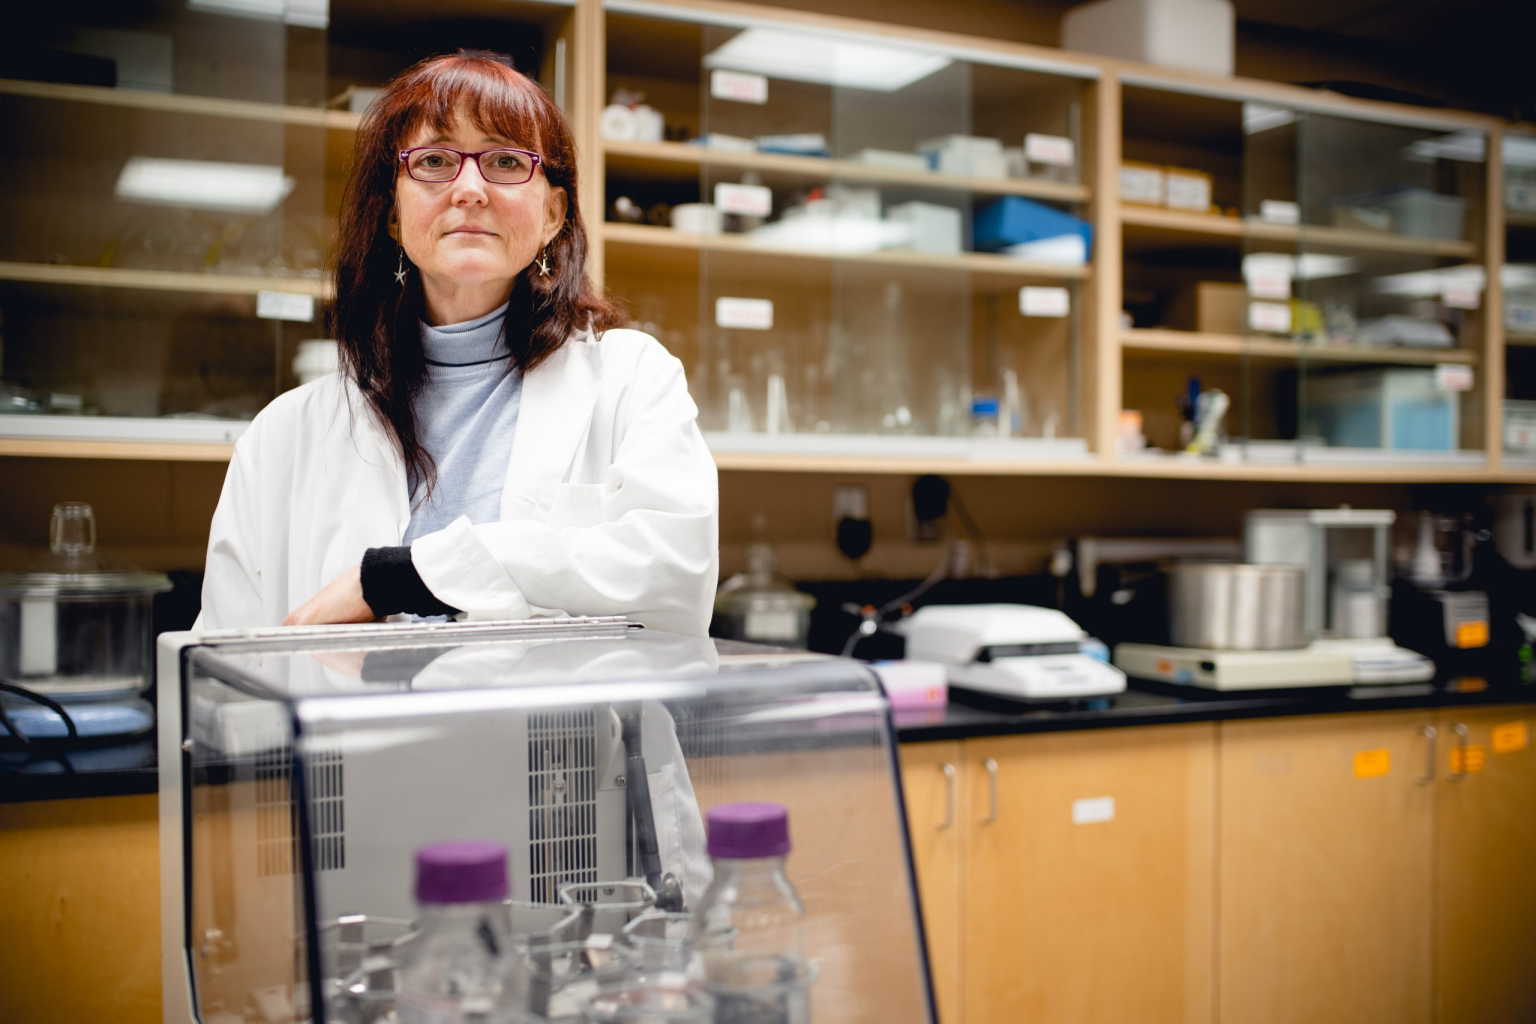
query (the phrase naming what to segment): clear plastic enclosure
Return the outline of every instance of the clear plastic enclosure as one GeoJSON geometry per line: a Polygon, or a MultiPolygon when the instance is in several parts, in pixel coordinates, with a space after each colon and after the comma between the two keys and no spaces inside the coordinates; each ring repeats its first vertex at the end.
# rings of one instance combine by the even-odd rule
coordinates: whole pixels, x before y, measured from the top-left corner
{"type": "Polygon", "coordinates": [[[871,673],[852,662],[647,631],[620,622],[485,626],[372,627],[292,641],[279,633],[187,648],[182,659],[185,945],[194,1011],[203,1020],[391,1020],[393,968],[413,937],[413,851],[438,840],[492,839],[510,850],[512,927],[537,1019],[565,1019],[561,991],[631,982],[661,955],[645,937],[669,934],[674,918],[631,927],[639,916],[665,911],[667,894],[695,907],[711,878],[702,822],[709,808],[722,802],[769,801],[788,807],[793,846],[787,870],[803,901],[810,1017],[822,1021],[930,1021],[928,981],[886,703],[871,673]],[[661,871],[646,873],[642,852],[653,833],[661,871]]]}

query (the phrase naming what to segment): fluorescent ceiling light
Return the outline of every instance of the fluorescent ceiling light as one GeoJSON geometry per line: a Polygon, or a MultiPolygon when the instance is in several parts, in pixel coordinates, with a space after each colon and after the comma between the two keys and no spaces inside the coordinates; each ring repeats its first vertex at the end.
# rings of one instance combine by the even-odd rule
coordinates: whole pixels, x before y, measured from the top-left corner
{"type": "Polygon", "coordinates": [[[187,6],[189,10],[282,22],[291,25],[323,29],[328,27],[329,0],[188,0],[187,6]]]}
{"type": "Polygon", "coordinates": [[[741,32],[704,57],[704,66],[762,74],[769,77],[885,92],[897,91],[950,65],[951,58],[928,52],[863,42],[816,33],[803,33],[784,29],[753,27],[741,32]]]}
{"type": "Polygon", "coordinates": [[[1258,277],[1281,276],[1291,280],[1305,281],[1350,275],[1359,271],[1359,261],[1352,257],[1308,253],[1297,256],[1280,253],[1253,253],[1243,257],[1242,268],[1245,281],[1251,281],[1258,277]]]}
{"type": "Polygon", "coordinates": [[[265,213],[274,209],[294,188],[295,178],[284,175],[281,167],[204,161],[133,157],[126,162],[115,186],[115,196],[126,201],[155,205],[243,213],[265,213]]]}
{"type": "MultiPolygon", "coordinates": [[[[1481,265],[1466,264],[1432,270],[1413,272],[1382,277],[1373,282],[1377,293],[1412,297],[1441,295],[1448,289],[1467,289],[1482,292],[1486,285],[1486,273],[1481,265]]],[[[1500,275],[1505,289],[1528,289],[1536,285],[1536,264],[1506,264],[1500,275]]]]}
{"type": "Polygon", "coordinates": [[[1296,119],[1295,111],[1256,103],[1244,103],[1243,108],[1243,126],[1245,134],[1255,134],[1293,123],[1296,119]]]}

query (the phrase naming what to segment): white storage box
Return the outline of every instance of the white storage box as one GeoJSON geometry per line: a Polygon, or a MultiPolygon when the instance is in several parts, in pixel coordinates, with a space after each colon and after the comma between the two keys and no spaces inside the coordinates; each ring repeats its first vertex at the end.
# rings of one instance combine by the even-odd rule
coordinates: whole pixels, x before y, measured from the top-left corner
{"type": "Polygon", "coordinates": [[[1438,388],[1434,368],[1389,368],[1311,375],[1305,379],[1304,401],[1309,411],[1309,432],[1323,437],[1331,447],[1451,451],[1459,449],[1459,393],[1438,388]]]}
{"type": "Polygon", "coordinates": [[[958,254],[962,248],[962,212],[959,208],[915,201],[892,206],[887,214],[890,222],[906,226],[909,235],[901,247],[923,252],[945,254],[958,254]]]}
{"type": "Polygon", "coordinates": [[[1229,0],[1097,0],[1072,8],[1062,16],[1061,44],[1064,49],[1226,76],[1234,74],[1235,11],[1229,0]]]}
{"type": "Polygon", "coordinates": [[[1391,214],[1393,232],[1414,237],[1459,241],[1465,239],[1465,216],[1468,203],[1464,198],[1436,193],[1427,189],[1412,188],[1395,192],[1383,200],[1380,206],[1391,214]]]}
{"type": "Polygon", "coordinates": [[[919,142],[917,149],[929,162],[930,167],[940,173],[975,177],[1002,178],[1007,176],[1006,160],[1001,140],[993,138],[952,135],[919,142]]]}

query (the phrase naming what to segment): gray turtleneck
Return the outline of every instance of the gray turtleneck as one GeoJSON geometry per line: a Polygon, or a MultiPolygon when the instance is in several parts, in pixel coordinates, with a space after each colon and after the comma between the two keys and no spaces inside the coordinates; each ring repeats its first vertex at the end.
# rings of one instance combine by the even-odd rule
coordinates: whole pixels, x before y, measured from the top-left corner
{"type": "Polygon", "coordinates": [[[504,336],[506,304],[494,311],[473,321],[439,327],[421,324],[421,341],[427,364],[427,381],[415,401],[418,438],[436,464],[436,483],[431,497],[423,502],[424,484],[412,480],[412,514],[402,545],[409,545],[417,538],[442,529],[464,514],[475,524],[500,520],[501,499],[519,413],[522,379],[520,369],[507,370],[511,355],[504,336]]]}

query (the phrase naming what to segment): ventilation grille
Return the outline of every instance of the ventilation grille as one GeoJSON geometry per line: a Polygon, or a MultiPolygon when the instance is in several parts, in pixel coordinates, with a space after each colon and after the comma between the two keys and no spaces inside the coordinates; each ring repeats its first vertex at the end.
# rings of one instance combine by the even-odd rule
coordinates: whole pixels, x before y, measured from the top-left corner
{"type": "MultiPolygon", "coordinates": [[[[263,744],[254,769],[258,877],[293,875],[297,851],[297,819],[291,784],[292,750],[286,742],[263,744]]],[[[326,749],[311,742],[312,754],[307,766],[307,789],[310,799],[314,862],[317,871],[345,868],[344,767],[339,744],[326,749]]]]}
{"type": "Polygon", "coordinates": [[[528,720],[529,767],[528,784],[530,867],[530,900],[553,904],[558,898],[558,885],[567,882],[597,882],[596,797],[597,793],[595,719],[591,709],[530,714],[528,720]]]}

